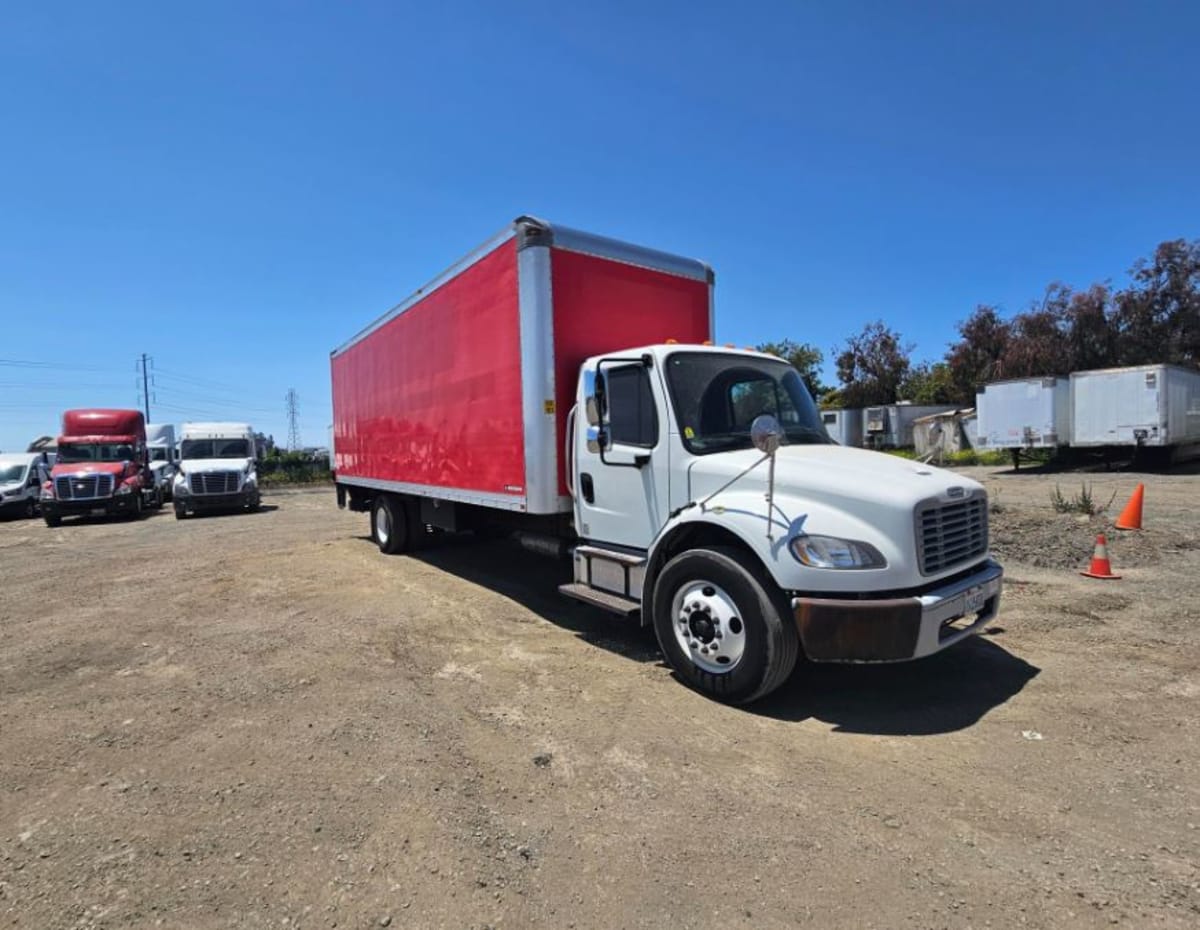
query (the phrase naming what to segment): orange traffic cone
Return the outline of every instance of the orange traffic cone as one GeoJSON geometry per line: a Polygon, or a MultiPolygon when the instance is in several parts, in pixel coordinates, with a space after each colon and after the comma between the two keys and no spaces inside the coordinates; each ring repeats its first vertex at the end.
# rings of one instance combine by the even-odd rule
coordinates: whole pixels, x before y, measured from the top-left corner
{"type": "Polygon", "coordinates": [[[1139,483],[1126,506],[1115,523],[1115,528],[1123,530],[1140,530],[1142,526],[1142,516],[1144,492],[1144,484],[1139,483]]]}
{"type": "Polygon", "coordinates": [[[1082,576],[1100,579],[1117,579],[1122,577],[1113,573],[1107,550],[1106,536],[1102,533],[1097,535],[1096,543],[1089,570],[1080,572],[1082,576]]]}

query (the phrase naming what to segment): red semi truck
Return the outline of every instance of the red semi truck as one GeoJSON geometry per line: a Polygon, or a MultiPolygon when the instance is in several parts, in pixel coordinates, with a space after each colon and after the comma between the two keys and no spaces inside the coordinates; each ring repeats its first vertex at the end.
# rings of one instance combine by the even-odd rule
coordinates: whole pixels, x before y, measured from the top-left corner
{"type": "Polygon", "coordinates": [[[572,554],[573,573],[559,588],[565,595],[653,626],[664,655],[685,682],[722,700],[744,703],[765,695],[787,680],[801,651],[815,661],[904,661],[935,653],[982,629],[998,610],[1002,570],[988,555],[987,494],[977,482],[928,466],[832,442],[798,372],[772,355],[713,345],[713,274],[699,262],[523,217],[331,353],[337,505],[371,513],[372,539],[387,554],[418,547],[437,530],[513,530],[532,548],[572,554]]]}
{"type": "Polygon", "coordinates": [[[156,488],[149,466],[144,417],[140,411],[112,409],[77,409],[63,413],[62,434],[57,441],[57,457],[48,481],[43,485],[40,506],[46,525],[59,526],[65,516],[122,514],[137,518],[148,507],[162,507],[161,491],[156,488]]]}

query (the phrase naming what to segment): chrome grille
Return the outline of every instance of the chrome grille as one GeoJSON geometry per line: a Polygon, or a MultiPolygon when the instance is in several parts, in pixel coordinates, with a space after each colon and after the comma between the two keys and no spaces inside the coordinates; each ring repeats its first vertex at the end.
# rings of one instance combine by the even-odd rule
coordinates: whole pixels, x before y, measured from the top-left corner
{"type": "Polygon", "coordinates": [[[988,524],[986,495],[981,493],[975,497],[954,503],[924,502],[916,508],[916,529],[920,571],[925,575],[940,573],[986,553],[988,549],[988,524]]]}
{"type": "Polygon", "coordinates": [[[198,495],[229,494],[238,492],[240,472],[234,471],[221,471],[213,472],[192,473],[191,478],[191,488],[193,493],[198,495]]]}
{"type": "Polygon", "coordinates": [[[83,500],[107,498],[113,496],[114,476],[110,474],[101,474],[93,473],[87,474],[60,476],[55,479],[55,494],[61,500],[83,500]]]}

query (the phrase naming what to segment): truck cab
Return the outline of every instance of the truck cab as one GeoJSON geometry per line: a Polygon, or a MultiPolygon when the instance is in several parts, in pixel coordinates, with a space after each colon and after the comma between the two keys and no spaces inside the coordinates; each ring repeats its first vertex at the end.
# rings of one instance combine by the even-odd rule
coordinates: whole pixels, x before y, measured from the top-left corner
{"type": "Polygon", "coordinates": [[[148,463],[143,414],[133,410],[87,409],[66,411],[63,416],[63,434],[58,437],[56,460],[41,491],[40,506],[44,521],[50,526],[59,526],[66,515],[124,515],[137,518],[146,508],[161,506],[161,498],[154,486],[148,463]]]}
{"type": "Polygon", "coordinates": [[[44,453],[11,453],[0,455],[0,516],[33,518],[36,514],[43,481],[43,468],[48,469],[53,458],[44,453]]]}
{"type": "Polygon", "coordinates": [[[149,462],[155,485],[165,500],[171,500],[175,474],[177,470],[178,452],[175,436],[174,424],[147,424],[146,428],[149,462]]]}
{"type": "Polygon", "coordinates": [[[249,424],[228,422],[183,423],[180,441],[180,456],[172,487],[174,510],[177,519],[185,519],[189,514],[219,510],[257,510],[261,504],[257,478],[254,432],[249,424]]]}
{"type": "Polygon", "coordinates": [[[819,412],[797,372],[778,358],[755,352],[700,346],[654,345],[587,359],[580,373],[575,409],[569,418],[569,485],[579,543],[574,550],[574,581],[560,588],[566,595],[652,623],[664,653],[682,677],[701,690],[737,703],[756,699],[788,677],[800,650],[815,661],[880,662],[909,660],[932,654],[980,630],[998,610],[1002,570],[988,555],[987,498],[982,485],[948,471],[871,451],[837,446],[826,433],[819,412]]]}

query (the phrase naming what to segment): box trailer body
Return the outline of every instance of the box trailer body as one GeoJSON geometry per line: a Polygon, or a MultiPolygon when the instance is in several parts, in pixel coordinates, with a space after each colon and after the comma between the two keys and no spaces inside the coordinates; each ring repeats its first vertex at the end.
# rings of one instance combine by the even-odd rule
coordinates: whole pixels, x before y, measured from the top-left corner
{"type": "Polygon", "coordinates": [[[920,418],[957,409],[954,405],[920,405],[903,403],[867,407],[863,411],[863,445],[873,449],[913,448],[913,423],[920,418]]]}
{"type": "Polygon", "coordinates": [[[1068,444],[1071,437],[1071,380],[1066,377],[1040,377],[1000,381],[987,384],[976,396],[981,441],[987,448],[1004,449],[1054,448],[1068,444]]]}
{"type": "Polygon", "coordinates": [[[1200,371],[1171,365],[1159,364],[1075,372],[1070,375],[1071,445],[1079,447],[1115,446],[1137,446],[1180,449],[1200,444],[1200,371]]]}
{"type": "Polygon", "coordinates": [[[863,443],[863,429],[864,421],[863,410],[859,408],[848,409],[843,408],[821,410],[821,418],[826,430],[831,438],[840,445],[852,447],[861,447],[863,443]]]}
{"type": "Polygon", "coordinates": [[[712,338],[712,273],[706,264],[568,229],[520,219],[332,353],[334,469],[338,482],[535,514],[563,513],[572,509],[562,462],[567,414],[573,405],[577,371],[585,358],[648,343],[701,343],[712,338]]]}
{"type": "MultiPolygon", "coordinates": [[[[653,626],[668,663],[696,689],[735,704],[756,700],[786,681],[801,647],[813,661],[905,661],[934,653],[978,632],[997,614],[1003,571],[988,555],[986,490],[971,479],[900,458],[834,444],[799,373],[784,361],[757,351],[712,347],[713,277],[708,265],[523,217],[331,354],[337,505],[370,514],[371,537],[389,555],[424,547],[441,531],[514,532],[529,548],[571,556],[571,577],[558,590],[570,597],[653,626]]],[[[902,414],[900,428],[923,408],[902,414]]]]}

